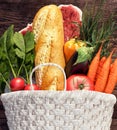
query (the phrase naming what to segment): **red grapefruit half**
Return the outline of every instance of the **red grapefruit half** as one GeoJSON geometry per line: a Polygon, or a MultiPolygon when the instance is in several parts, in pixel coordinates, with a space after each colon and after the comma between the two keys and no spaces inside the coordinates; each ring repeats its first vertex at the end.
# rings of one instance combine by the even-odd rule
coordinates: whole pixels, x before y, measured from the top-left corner
{"type": "Polygon", "coordinates": [[[62,5],[57,6],[61,9],[63,17],[64,31],[64,36],[65,42],[72,38],[77,37],[79,37],[80,33],[80,29],[79,26],[81,26],[82,18],[82,13],[81,9],[76,6],[72,5],[73,4],[65,5],[62,4],[62,5]]]}
{"type": "Polygon", "coordinates": [[[27,26],[19,31],[21,33],[24,35],[27,33],[25,32],[29,32],[27,31],[32,32],[32,22],[31,24],[27,24],[27,26]]]}

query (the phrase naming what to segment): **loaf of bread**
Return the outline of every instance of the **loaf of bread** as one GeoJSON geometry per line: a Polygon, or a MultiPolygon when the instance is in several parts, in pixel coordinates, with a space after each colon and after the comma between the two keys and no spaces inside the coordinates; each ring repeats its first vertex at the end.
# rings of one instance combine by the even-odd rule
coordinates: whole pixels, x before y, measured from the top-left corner
{"type": "MultiPolygon", "coordinates": [[[[42,7],[36,14],[33,21],[33,30],[35,38],[36,45],[35,46],[35,66],[36,66],[43,63],[55,63],[59,65],[63,68],[65,67],[65,60],[63,50],[64,41],[63,22],[62,14],[59,8],[55,5],[49,5],[42,7]]],[[[44,67],[40,70],[37,70],[36,73],[36,83],[40,86],[42,90],[63,90],[64,88],[64,83],[63,79],[64,79],[62,72],[57,68],[53,66],[46,66],[48,67],[44,67]]]]}

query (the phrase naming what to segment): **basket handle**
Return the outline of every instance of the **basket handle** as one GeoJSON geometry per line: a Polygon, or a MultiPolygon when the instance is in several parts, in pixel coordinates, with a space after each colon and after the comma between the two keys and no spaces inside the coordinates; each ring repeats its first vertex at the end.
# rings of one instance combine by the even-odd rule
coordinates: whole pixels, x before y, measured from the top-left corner
{"type": "Polygon", "coordinates": [[[66,90],[66,75],[64,69],[59,65],[55,63],[44,63],[39,65],[38,65],[32,69],[32,71],[30,75],[30,80],[31,90],[33,90],[32,84],[33,84],[32,78],[33,74],[35,71],[35,70],[40,69],[45,66],[54,66],[58,68],[60,71],[61,69],[62,74],[63,72],[64,80],[64,90],[66,90]]]}

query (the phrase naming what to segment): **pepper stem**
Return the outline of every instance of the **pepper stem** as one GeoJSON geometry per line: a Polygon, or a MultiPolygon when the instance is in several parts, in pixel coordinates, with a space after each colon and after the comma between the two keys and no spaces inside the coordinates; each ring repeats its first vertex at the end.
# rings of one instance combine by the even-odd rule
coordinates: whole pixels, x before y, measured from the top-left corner
{"type": "Polygon", "coordinates": [[[79,39],[77,38],[79,37],[75,37],[75,43],[77,43],[79,39]]]}

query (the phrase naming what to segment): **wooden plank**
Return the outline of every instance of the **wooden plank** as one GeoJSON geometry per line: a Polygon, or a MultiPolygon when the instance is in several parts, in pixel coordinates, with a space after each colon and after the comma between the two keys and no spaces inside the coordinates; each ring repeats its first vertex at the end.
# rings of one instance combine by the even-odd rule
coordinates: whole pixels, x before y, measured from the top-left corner
{"type": "Polygon", "coordinates": [[[111,130],[117,130],[117,119],[113,119],[111,127],[111,130]]]}

